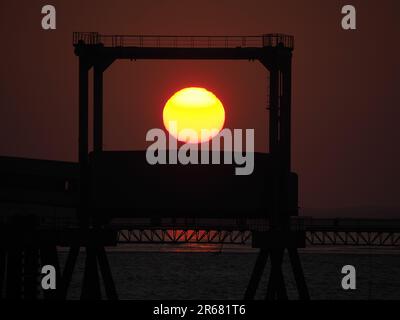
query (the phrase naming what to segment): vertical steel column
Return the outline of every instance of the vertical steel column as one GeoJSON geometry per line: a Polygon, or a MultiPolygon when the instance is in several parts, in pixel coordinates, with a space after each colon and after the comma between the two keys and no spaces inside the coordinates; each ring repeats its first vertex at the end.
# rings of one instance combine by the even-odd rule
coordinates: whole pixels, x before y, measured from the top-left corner
{"type": "Polygon", "coordinates": [[[95,245],[88,245],[86,248],[86,258],[84,274],[83,281],[81,297],[82,300],[101,300],[100,281],[98,272],[97,259],[97,251],[95,245]]]}
{"type": "Polygon", "coordinates": [[[4,292],[4,285],[6,277],[5,278],[6,266],[6,251],[4,248],[0,248],[0,299],[3,299],[4,297],[3,290],[4,292]]]}
{"type": "Polygon", "coordinates": [[[269,68],[270,76],[270,108],[269,131],[269,143],[270,153],[272,160],[272,182],[273,186],[272,191],[272,201],[270,219],[272,229],[273,228],[277,228],[281,217],[281,211],[280,207],[281,201],[281,174],[280,151],[280,94],[279,96],[280,88],[280,74],[278,60],[276,57],[269,68]]]}
{"type": "Polygon", "coordinates": [[[274,67],[269,68],[270,75],[269,94],[269,151],[272,156],[276,155],[278,151],[279,139],[279,71],[276,65],[272,66],[274,67]]]}
{"type": "MultiPolygon", "coordinates": [[[[272,200],[270,218],[272,229],[285,232],[290,231],[290,217],[294,211],[292,207],[297,205],[297,190],[292,187],[293,179],[291,173],[291,71],[292,49],[277,45],[269,59],[260,59],[261,63],[267,68],[270,74],[269,103],[269,150],[272,162],[272,186],[272,200]],[[293,200],[293,192],[296,192],[296,201],[293,200]]],[[[297,250],[297,248],[272,248],[266,249],[270,244],[265,243],[263,249],[268,251],[271,263],[271,267],[267,290],[266,299],[287,299],[288,297],[282,270],[283,259],[285,250],[288,249],[290,259],[295,278],[300,299],[309,299],[308,291],[297,250]]],[[[266,257],[262,256],[260,252],[248,287],[246,291],[245,299],[253,298],[266,263],[266,257]]]]}
{"type": "Polygon", "coordinates": [[[307,285],[301,263],[297,248],[288,248],[289,256],[293,271],[299,295],[300,300],[310,300],[310,297],[307,285]]]}
{"type": "Polygon", "coordinates": [[[118,300],[118,296],[112,276],[111,270],[109,264],[105,250],[103,246],[102,246],[98,248],[98,260],[101,273],[104,283],[106,294],[108,299],[111,300],[118,300]]]}
{"type": "Polygon", "coordinates": [[[76,262],[77,257],[78,258],[80,247],[78,246],[72,246],[69,250],[67,260],[65,263],[65,266],[61,281],[60,298],[60,299],[64,300],[67,298],[69,285],[70,285],[76,262]]]}
{"type": "Polygon", "coordinates": [[[288,50],[283,50],[279,56],[279,94],[279,151],[280,179],[281,183],[280,188],[280,224],[286,228],[289,228],[290,221],[290,215],[292,214],[293,210],[290,205],[290,194],[291,190],[290,186],[291,160],[291,78],[291,65],[292,53],[288,50]]]}
{"type": "Polygon", "coordinates": [[[285,284],[283,275],[282,266],[284,252],[285,248],[277,248],[275,249],[271,249],[270,255],[271,257],[271,268],[270,275],[268,283],[266,298],[268,300],[273,300],[277,299],[282,300],[287,300],[288,298],[285,284]]]}
{"type": "Polygon", "coordinates": [[[259,253],[252,273],[251,278],[245,293],[244,299],[247,300],[253,300],[255,297],[256,292],[262,277],[268,258],[268,250],[261,248],[259,253]]]}
{"type": "Polygon", "coordinates": [[[103,75],[104,69],[100,63],[96,63],[94,66],[93,81],[93,138],[93,147],[95,152],[101,152],[103,149],[103,75]]]}
{"type": "Polygon", "coordinates": [[[72,246],[69,251],[65,265],[65,266],[62,277],[60,293],[60,299],[66,300],[65,299],[67,298],[68,290],[72,277],[74,268],[76,263],[76,261],[80,251],[80,247],[78,246],[72,246]]]}
{"type": "MultiPolygon", "coordinates": [[[[88,126],[89,111],[88,110],[88,84],[89,80],[88,73],[91,68],[94,67],[93,90],[93,147],[95,152],[102,151],[103,147],[103,73],[106,69],[114,60],[106,57],[95,55],[91,55],[91,61],[87,56],[81,55],[79,57],[79,153],[80,175],[80,201],[78,217],[80,219],[81,227],[88,232],[90,226],[97,223],[90,220],[89,211],[90,181],[89,165],[88,126]]],[[[89,243],[86,247],[86,261],[82,288],[81,299],[101,299],[100,280],[98,270],[98,258],[100,259],[99,263],[107,284],[106,290],[109,297],[117,299],[116,292],[107,261],[106,253],[98,250],[98,246],[94,243],[89,243]]],[[[65,282],[65,286],[62,291],[62,297],[66,296],[68,286],[80,247],[72,248],[69,256],[68,265],[64,278],[65,282]]]]}
{"type": "Polygon", "coordinates": [[[281,93],[282,95],[280,99],[280,141],[281,159],[284,169],[290,172],[291,168],[291,107],[292,75],[291,77],[292,69],[292,64],[291,62],[292,54],[286,53],[288,54],[281,58],[284,60],[280,63],[281,75],[281,93]]]}
{"type": "Polygon", "coordinates": [[[88,149],[88,86],[89,80],[88,73],[91,67],[90,63],[87,60],[87,58],[81,56],[79,59],[79,146],[78,153],[79,157],[80,179],[80,188],[79,192],[80,196],[80,202],[78,212],[78,217],[82,225],[88,225],[87,209],[87,205],[89,194],[89,186],[88,149]]]}

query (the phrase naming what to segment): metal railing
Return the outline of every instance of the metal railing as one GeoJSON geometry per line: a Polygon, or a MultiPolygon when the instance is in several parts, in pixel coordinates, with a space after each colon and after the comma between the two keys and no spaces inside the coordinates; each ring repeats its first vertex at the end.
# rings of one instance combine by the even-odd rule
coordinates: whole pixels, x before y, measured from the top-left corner
{"type": "Polygon", "coordinates": [[[257,36],[176,36],[154,35],[102,35],[96,32],[73,32],[73,43],[75,46],[80,44],[89,45],[103,45],[107,47],[144,47],[167,48],[233,48],[256,47],[274,47],[281,46],[292,49],[294,48],[294,37],[289,35],[281,34],[268,34],[257,36]]]}

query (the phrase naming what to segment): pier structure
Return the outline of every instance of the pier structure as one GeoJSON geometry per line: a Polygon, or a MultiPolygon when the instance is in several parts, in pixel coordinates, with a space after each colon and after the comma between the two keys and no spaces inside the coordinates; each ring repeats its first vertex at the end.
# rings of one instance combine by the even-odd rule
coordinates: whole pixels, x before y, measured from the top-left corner
{"type": "Polygon", "coordinates": [[[269,259],[271,265],[267,289],[263,288],[266,299],[286,299],[287,295],[282,263],[284,253],[288,252],[300,299],[310,299],[298,252],[307,242],[315,243],[335,239],[368,239],[367,243],[374,243],[380,239],[382,244],[399,242],[394,229],[388,239],[381,231],[368,238],[359,230],[347,230],[344,237],[335,229],[310,229],[298,216],[298,179],[291,167],[291,109],[293,36],[279,34],[268,34],[257,36],[157,36],[135,35],[103,35],[93,32],[88,33],[76,32],[73,36],[74,51],[79,61],[79,124],[78,163],[0,157],[0,202],[2,210],[0,260],[0,289],[2,296],[29,299],[38,297],[37,291],[38,267],[44,263],[56,266],[60,287],[50,295],[54,298],[65,299],[80,248],[85,248],[86,256],[84,275],[82,283],[82,299],[101,299],[100,279],[102,277],[107,298],[118,299],[104,247],[120,243],[177,242],[205,241],[221,243],[251,242],[260,251],[243,298],[253,300],[269,259]],[[108,151],[103,148],[104,118],[103,92],[105,71],[118,60],[145,60],[242,60],[259,62],[266,71],[266,93],[268,97],[268,153],[255,153],[255,170],[250,176],[235,176],[233,165],[167,165],[151,166],[146,162],[145,151],[108,151]],[[93,75],[93,150],[89,150],[89,85],[91,71],[93,75]],[[61,269],[57,256],[56,246],[70,247],[66,265],[61,269]],[[177,190],[186,190],[183,197],[177,190]],[[197,201],[200,193],[203,201],[197,201]],[[70,216],[70,220],[59,217],[70,216]]]}

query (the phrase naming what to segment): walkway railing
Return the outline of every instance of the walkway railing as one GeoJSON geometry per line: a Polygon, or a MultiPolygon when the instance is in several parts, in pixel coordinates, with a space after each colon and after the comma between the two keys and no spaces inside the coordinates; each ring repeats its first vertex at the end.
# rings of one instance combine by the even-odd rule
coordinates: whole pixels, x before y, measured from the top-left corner
{"type": "Polygon", "coordinates": [[[294,48],[294,37],[289,35],[281,34],[268,34],[257,36],[175,36],[153,35],[103,35],[96,32],[73,32],[73,45],[81,44],[88,45],[97,45],[101,44],[107,47],[144,47],[167,48],[218,48],[273,47],[281,46],[292,49],[294,48]]]}

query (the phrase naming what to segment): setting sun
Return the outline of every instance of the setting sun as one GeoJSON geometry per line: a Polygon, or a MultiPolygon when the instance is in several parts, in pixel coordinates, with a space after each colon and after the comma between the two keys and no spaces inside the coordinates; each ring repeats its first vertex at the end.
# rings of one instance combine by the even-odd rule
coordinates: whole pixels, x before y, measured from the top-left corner
{"type": "Polygon", "coordinates": [[[180,141],[188,143],[200,143],[209,141],[219,133],[223,127],[225,119],[225,111],[222,102],[211,92],[203,88],[195,87],[188,87],[177,92],[169,99],[165,105],[163,112],[163,119],[164,125],[170,134],[180,141]]]}

